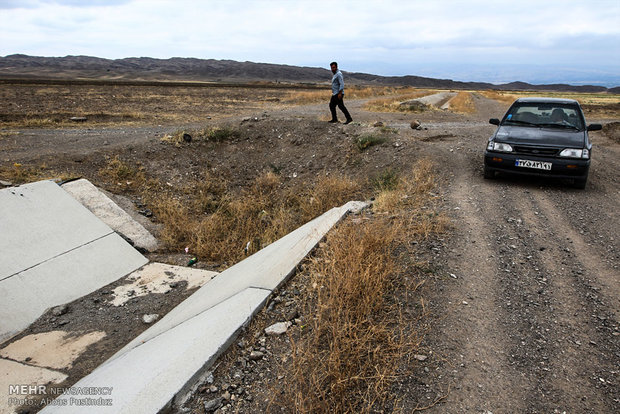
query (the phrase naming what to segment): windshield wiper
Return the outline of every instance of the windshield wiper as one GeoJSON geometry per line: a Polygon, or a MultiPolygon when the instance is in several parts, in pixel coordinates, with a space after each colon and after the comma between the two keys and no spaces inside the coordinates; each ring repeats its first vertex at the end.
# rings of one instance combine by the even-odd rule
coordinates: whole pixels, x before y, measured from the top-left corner
{"type": "Polygon", "coordinates": [[[581,130],[577,127],[573,125],[567,124],[547,123],[541,123],[543,124],[538,124],[539,126],[555,128],[572,129],[577,130],[581,130]]]}
{"type": "Polygon", "coordinates": [[[510,119],[512,120],[506,120],[504,124],[510,123],[514,123],[526,125],[535,126],[539,126],[539,124],[525,121],[510,119]]]}

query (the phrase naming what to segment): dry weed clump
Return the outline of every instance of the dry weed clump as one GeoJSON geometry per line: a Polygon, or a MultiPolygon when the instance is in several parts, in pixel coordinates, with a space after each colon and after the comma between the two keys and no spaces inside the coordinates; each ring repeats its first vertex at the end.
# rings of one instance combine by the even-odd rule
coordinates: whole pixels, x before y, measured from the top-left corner
{"type": "Polygon", "coordinates": [[[167,134],[162,137],[161,141],[172,144],[176,146],[180,146],[185,141],[189,142],[193,140],[219,142],[224,142],[239,137],[240,134],[238,130],[230,127],[210,127],[199,130],[178,130],[171,134],[167,134]]]}
{"type": "Polygon", "coordinates": [[[372,134],[366,134],[356,138],[355,143],[359,151],[361,152],[372,146],[376,145],[380,145],[386,141],[385,137],[372,134]]]}
{"type": "Polygon", "coordinates": [[[97,172],[109,185],[113,185],[120,189],[127,190],[134,190],[139,188],[145,184],[146,180],[143,169],[140,165],[133,166],[121,160],[117,156],[108,160],[107,164],[97,172]]]}
{"type": "Polygon", "coordinates": [[[408,174],[399,175],[392,171],[386,171],[375,179],[375,185],[379,190],[373,205],[373,210],[380,214],[387,214],[404,218],[406,231],[411,239],[418,238],[425,239],[433,234],[442,233],[450,227],[450,221],[445,215],[435,213],[432,205],[434,198],[431,191],[436,185],[432,162],[427,159],[422,159],[416,162],[408,174]]]}
{"type": "Polygon", "coordinates": [[[285,187],[280,176],[272,172],[266,172],[257,177],[250,187],[234,192],[223,179],[207,173],[201,182],[189,183],[183,191],[182,199],[156,190],[145,195],[156,216],[164,225],[160,238],[172,250],[188,247],[202,260],[220,263],[235,263],[282,237],[306,222],[321,214],[330,208],[341,205],[359,194],[362,185],[344,176],[328,176],[320,178],[308,187],[297,186],[285,187]]]}

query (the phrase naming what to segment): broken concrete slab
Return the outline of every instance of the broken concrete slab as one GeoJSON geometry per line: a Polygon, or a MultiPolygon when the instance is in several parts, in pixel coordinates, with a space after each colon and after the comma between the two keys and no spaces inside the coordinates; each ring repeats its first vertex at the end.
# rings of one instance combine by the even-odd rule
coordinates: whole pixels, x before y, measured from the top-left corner
{"type": "MultiPolygon", "coordinates": [[[[332,209],[236,265],[222,272],[91,373],[77,383],[75,387],[114,387],[112,407],[89,407],[90,412],[113,413],[154,413],[182,403],[195,384],[206,375],[206,371],[234,339],[239,331],[264,304],[273,291],[291,275],[299,263],[337,222],[349,211],[359,211],[366,203],[352,202],[343,206],[332,209]]],[[[41,413],[64,413],[81,412],[79,407],[59,407],[60,402],[46,407],[41,413]]],[[[72,397],[64,394],[61,398],[67,401],[72,397]]]]}
{"type": "MultiPolygon", "coordinates": [[[[134,414],[147,413],[151,414],[159,412],[172,404],[176,396],[189,393],[203,371],[203,367],[211,365],[222,351],[226,349],[237,333],[266,301],[271,292],[263,289],[250,288],[242,291],[213,307],[190,318],[182,324],[175,326],[115,359],[108,360],[89,375],[76,383],[74,387],[84,389],[91,387],[113,387],[111,406],[89,406],[87,411],[91,413],[129,413],[134,414]]],[[[70,404],[71,394],[62,394],[53,405],[48,405],[39,413],[83,413],[85,407],[70,404]]]]}
{"type": "Polygon", "coordinates": [[[90,345],[100,340],[106,336],[105,332],[97,331],[87,333],[83,335],[70,335],[64,331],[50,331],[26,336],[8,345],[0,350],[0,356],[4,358],[8,358],[15,361],[26,362],[31,365],[56,369],[62,369],[71,368],[73,363],[86,349],[90,345]]]}
{"type": "Polygon", "coordinates": [[[157,240],[142,225],[136,221],[113,201],[89,181],[85,179],[74,180],[63,184],[62,188],[92,212],[111,228],[132,241],[135,246],[151,252],[157,250],[158,246],[157,240]]]}
{"type": "Polygon", "coordinates": [[[131,282],[127,284],[118,286],[114,289],[112,303],[115,306],[120,306],[127,302],[129,299],[153,293],[165,293],[169,291],[176,285],[182,282],[187,282],[186,289],[190,289],[202,286],[218,274],[217,272],[152,262],[137,270],[131,273],[127,278],[131,282]]]}
{"type": "Polygon", "coordinates": [[[291,275],[299,263],[315,246],[336,223],[350,210],[358,211],[367,204],[358,202],[351,202],[339,207],[335,207],[249,257],[224,271],[218,275],[166,315],[156,324],[144,332],[116,353],[112,358],[116,357],[209,308],[250,287],[256,287],[273,291],[291,275]]]}
{"type": "Polygon", "coordinates": [[[109,234],[113,231],[100,220],[93,220],[93,215],[56,184],[51,181],[42,181],[34,183],[0,190],[0,227],[2,234],[0,241],[0,280],[4,279],[31,267],[35,266],[94,240],[109,234]]]}
{"type": "Polygon", "coordinates": [[[146,264],[148,260],[126,242],[108,226],[52,181],[43,181],[0,190],[0,291],[0,343],[26,327],[40,316],[46,309],[72,301],[122,277],[146,264]]]}
{"type": "Polygon", "coordinates": [[[39,387],[49,384],[61,384],[67,377],[67,375],[53,370],[31,366],[14,361],[4,359],[0,359],[0,414],[13,414],[18,407],[22,404],[23,400],[34,392],[22,393],[22,385],[37,387],[35,390],[39,390],[39,387]]]}

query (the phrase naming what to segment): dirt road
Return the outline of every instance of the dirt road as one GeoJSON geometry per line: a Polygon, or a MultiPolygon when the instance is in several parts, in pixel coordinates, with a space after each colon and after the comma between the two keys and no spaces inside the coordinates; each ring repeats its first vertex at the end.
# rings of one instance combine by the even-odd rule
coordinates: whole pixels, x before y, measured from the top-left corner
{"type": "MultiPolygon", "coordinates": [[[[441,178],[440,191],[446,212],[454,219],[454,228],[450,235],[434,244],[427,257],[436,271],[426,290],[430,311],[428,330],[420,349],[428,356],[405,382],[399,383],[397,393],[406,412],[426,407],[432,413],[620,413],[620,281],[618,240],[620,193],[620,145],[601,132],[593,133],[594,150],[590,178],[585,190],[576,190],[565,184],[543,180],[506,178],[485,181],[482,176],[482,154],[487,138],[496,127],[488,124],[489,117],[501,117],[507,106],[475,95],[477,113],[469,116],[434,110],[416,115],[363,112],[360,102],[346,102],[357,124],[335,127],[354,135],[378,120],[396,130],[405,150],[394,155],[395,150],[389,143],[376,150],[377,155],[401,164],[411,157],[427,156],[433,160],[441,178]],[[408,124],[416,117],[427,130],[413,131],[408,124]]],[[[92,137],[119,149],[126,138],[128,145],[141,145],[153,140],[152,149],[159,145],[156,138],[164,129],[148,129],[113,132],[107,139],[94,130],[80,136],[82,140],[92,137]]],[[[42,152],[75,154],[73,138],[79,136],[72,132],[62,134],[29,130],[43,145],[42,152]]],[[[270,113],[272,118],[316,120],[326,114],[326,104],[291,108],[270,113]]],[[[3,161],[36,159],[36,148],[12,148],[12,137],[4,140],[3,161]]],[[[293,140],[290,147],[312,152],[295,154],[294,161],[318,150],[316,145],[303,149],[306,144],[293,140]]],[[[313,124],[311,134],[328,134],[339,138],[334,129],[313,124]]],[[[267,137],[274,129],[285,122],[277,121],[261,132],[267,137]]],[[[342,151],[339,146],[334,157],[323,158],[337,164],[342,151]]],[[[99,143],[92,150],[102,150],[99,143]]],[[[367,162],[374,169],[374,159],[367,162]]]]}
{"type": "MultiPolygon", "coordinates": [[[[559,183],[537,180],[509,179],[483,180],[481,150],[493,129],[481,123],[470,128],[443,126],[455,135],[426,148],[443,172],[445,196],[455,224],[453,235],[436,258],[442,264],[443,274],[435,283],[431,301],[433,323],[423,346],[434,354],[413,386],[411,406],[425,406],[441,397],[446,397],[428,412],[557,413],[610,413],[620,411],[620,326],[620,281],[618,241],[620,188],[618,184],[619,147],[599,133],[593,137],[596,148],[589,183],[585,191],[573,190],[559,183]]],[[[500,117],[502,110],[491,107],[479,97],[480,115],[500,117]]]]}

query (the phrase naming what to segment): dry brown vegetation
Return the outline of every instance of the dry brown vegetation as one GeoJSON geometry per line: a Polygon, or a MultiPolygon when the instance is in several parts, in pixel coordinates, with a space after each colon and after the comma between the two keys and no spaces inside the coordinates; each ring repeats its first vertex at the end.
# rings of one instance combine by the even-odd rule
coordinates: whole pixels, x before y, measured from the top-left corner
{"type": "MultiPolygon", "coordinates": [[[[365,99],[382,96],[405,95],[409,95],[414,88],[404,87],[375,87],[347,86],[345,92],[346,99],[365,99]]],[[[291,91],[281,100],[285,103],[295,104],[300,105],[314,103],[325,102],[331,96],[331,89],[327,86],[325,90],[303,91],[291,91]]]]}
{"type": "Polygon", "coordinates": [[[5,180],[7,180],[13,184],[18,185],[31,182],[49,179],[54,179],[60,181],[71,178],[70,172],[60,172],[50,168],[45,164],[35,165],[24,165],[20,163],[13,163],[13,165],[9,167],[0,167],[0,177],[5,180]]]}
{"type": "Polygon", "coordinates": [[[487,98],[495,100],[500,102],[507,103],[511,103],[519,97],[511,93],[495,91],[496,90],[486,90],[484,91],[480,91],[480,94],[487,98]]]}
{"type": "Polygon", "coordinates": [[[188,183],[181,191],[182,196],[168,192],[162,192],[162,186],[151,182],[143,196],[153,208],[154,213],[164,226],[160,237],[169,249],[179,251],[186,247],[203,259],[211,262],[232,264],[259,250],[330,208],[340,205],[360,195],[361,185],[345,176],[323,176],[308,186],[284,187],[280,176],[270,171],[257,177],[250,186],[235,193],[224,179],[207,172],[201,181],[188,183]]]}
{"type": "MultiPolygon", "coordinates": [[[[431,163],[425,160],[418,162],[411,173],[402,178],[390,176],[385,187],[379,193],[373,209],[376,213],[373,219],[358,218],[343,224],[329,235],[318,255],[310,261],[309,299],[304,312],[309,323],[301,327],[297,337],[291,337],[292,360],[286,386],[274,390],[274,405],[302,413],[361,413],[378,412],[399,408],[391,392],[391,387],[409,368],[420,338],[410,314],[405,318],[407,301],[400,300],[414,293],[421,283],[420,279],[409,274],[411,268],[404,268],[398,256],[403,253],[403,245],[445,230],[447,222],[442,216],[423,214],[421,207],[432,201],[429,191],[435,184],[431,163]]],[[[423,301],[420,305],[422,315],[425,307],[423,301]]],[[[410,257],[405,262],[416,261],[410,257]]]]}
{"type": "Polygon", "coordinates": [[[170,87],[163,86],[113,85],[100,84],[94,85],[74,84],[76,85],[14,84],[0,87],[0,127],[23,128],[80,127],[88,126],[119,125],[143,125],[197,122],[203,121],[209,117],[216,118],[246,110],[255,110],[276,101],[282,93],[281,89],[258,88],[230,88],[206,86],[170,87]],[[84,122],[72,122],[70,117],[83,117],[88,119],[84,122]]]}

